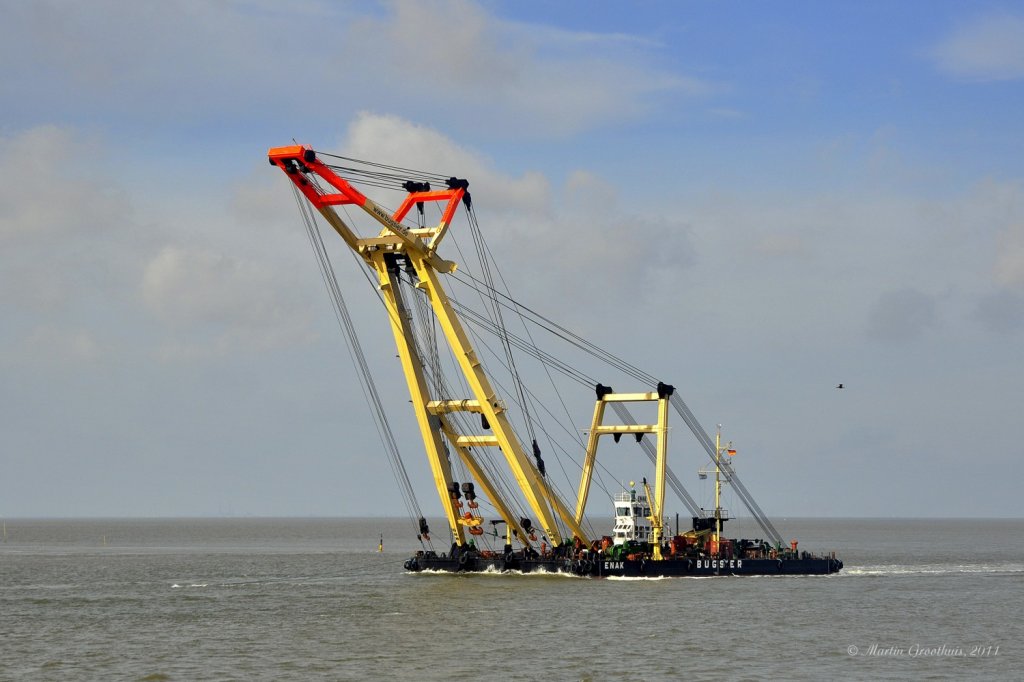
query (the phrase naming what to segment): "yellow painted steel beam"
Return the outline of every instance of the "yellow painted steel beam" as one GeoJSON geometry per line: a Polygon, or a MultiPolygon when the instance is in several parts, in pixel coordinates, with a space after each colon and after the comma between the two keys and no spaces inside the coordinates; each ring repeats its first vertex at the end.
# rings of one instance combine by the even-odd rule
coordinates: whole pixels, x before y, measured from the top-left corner
{"type": "Polygon", "coordinates": [[[657,433],[660,427],[656,424],[649,424],[645,425],[604,425],[596,427],[594,430],[598,435],[615,434],[648,433],[657,433]]]}
{"type": "Polygon", "coordinates": [[[354,232],[336,212],[332,206],[325,206],[318,210],[324,218],[341,237],[349,247],[358,252],[358,239],[354,232]]]}
{"type": "Polygon", "coordinates": [[[428,251],[431,255],[435,253],[441,241],[445,236],[451,224],[451,220],[446,223],[443,222],[434,228],[436,231],[431,238],[428,244],[428,251]]]}
{"type": "Polygon", "coordinates": [[[405,242],[397,236],[389,235],[388,236],[367,238],[358,238],[356,250],[363,255],[367,254],[377,250],[386,250],[404,252],[405,242]]]}
{"type": "MultiPolygon", "coordinates": [[[[548,485],[545,477],[539,476],[537,480],[542,492],[556,514],[571,528],[579,523],[560,499],[548,485]]],[[[482,446],[499,447],[498,439],[494,436],[461,436],[453,434],[448,438],[460,451],[462,447],[482,446]]],[[[519,532],[526,532],[520,527],[516,521],[516,527],[519,532]]],[[[585,541],[585,537],[578,536],[585,541]]],[[[464,401],[451,401],[455,403],[464,401]]],[[[467,455],[473,455],[467,451],[467,455]]]]}
{"type": "Polygon", "coordinates": [[[496,436],[478,435],[472,435],[468,436],[457,436],[455,444],[461,447],[499,447],[499,441],[496,436]]]}
{"type": "MultiPolygon", "coordinates": [[[[485,496],[489,499],[509,529],[514,529],[518,538],[524,545],[529,546],[528,534],[524,530],[504,499],[499,493],[473,454],[468,450],[457,445],[454,445],[456,451],[485,496]]],[[[454,444],[457,440],[457,436],[445,419],[442,417],[442,428],[448,440],[454,444]]]]}
{"type": "Polygon", "coordinates": [[[418,237],[429,236],[433,236],[437,231],[437,226],[432,228],[412,228],[408,230],[408,233],[414,235],[418,237]]]}
{"type": "MultiPolygon", "coordinates": [[[[504,408],[489,381],[462,325],[454,311],[432,263],[417,253],[409,253],[410,259],[428,296],[439,323],[473,394],[480,404],[482,413],[486,417],[510,468],[532,511],[537,517],[541,527],[554,544],[561,544],[562,538],[551,509],[563,507],[548,487],[530,460],[516,437],[504,412],[504,408]]],[[[574,534],[586,541],[587,536],[570,514],[568,525],[574,534]]]]}
{"type": "Polygon", "coordinates": [[[663,532],[664,503],[668,445],[668,420],[669,400],[667,396],[658,400],[658,414],[657,451],[655,477],[655,494],[652,503],[652,526],[653,524],[652,539],[654,547],[654,560],[661,560],[661,539],[663,532]]]}
{"type": "Polygon", "coordinates": [[[581,523],[583,518],[589,493],[599,437],[598,429],[602,421],[607,402],[599,399],[596,404],[588,440],[578,493],[575,517],[576,523],[581,523]]]}
{"type": "Polygon", "coordinates": [[[479,401],[467,399],[468,400],[440,400],[430,401],[427,406],[428,410],[435,414],[442,414],[452,412],[468,412],[477,413],[481,412],[481,407],[479,401]]]}
{"type": "Polygon", "coordinates": [[[457,522],[459,514],[456,501],[452,497],[450,490],[452,479],[450,464],[445,454],[439,431],[432,426],[427,406],[431,398],[420,361],[413,344],[413,334],[409,317],[404,308],[399,287],[394,285],[382,252],[375,252],[371,261],[377,273],[381,285],[382,297],[386,307],[397,349],[407,382],[414,410],[441,503],[454,538],[460,546],[466,542],[463,526],[457,522]]]}
{"type": "Polygon", "coordinates": [[[360,207],[384,228],[378,237],[382,238],[387,237],[389,233],[399,238],[405,247],[405,253],[410,254],[416,254],[423,258],[434,270],[444,273],[453,272],[456,268],[456,264],[451,261],[447,261],[436,256],[419,237],[409,234],[408,228],[394,220],[388,211],[378,205],[367,197],[360,207]]]}
{"type": "Polygon", "coordinates": [[[623,393],[619,394],[613,393],[604,395],[602,399],[606,402],[635,402],[654,401],[659,400],[658,394],[654,392],[652,393],[623,393]]]}
{"type": "Polygon", "coordinates": [[[661,560],[660,544],[663,531],[663,514],[667,466],[668,424],[668,397],[660,398],[657,393],[632,393],[630,394],[606,394],[597,400],[589,436],[577,500],[575,519],[581,523],[585,510],[600,436],[611,434],[644,433],[656,434],[657,442],[657,451],[655,475],[655,491],[653,496],[647,491],[648,498],[651,503],[653,532],[654,558],[661,560]],[[651,425],[602,425],[606,404],[616,402],[653,402],[658,401],[658,423],[651,425]]]}

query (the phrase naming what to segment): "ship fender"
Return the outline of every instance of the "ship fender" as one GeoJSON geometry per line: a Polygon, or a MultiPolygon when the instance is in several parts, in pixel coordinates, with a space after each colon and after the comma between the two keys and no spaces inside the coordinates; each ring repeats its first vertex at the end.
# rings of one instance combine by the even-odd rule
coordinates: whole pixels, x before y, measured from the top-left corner
{"type": "Polygon", "coordinates": [[[513,563],[514,559],[512,554],[505,554],[503,557],[502,566],[502,570],[507,571],[513,570],[513,563]]]}
{"type": "Polygon", "coordinates": [[[468,563],[470,558],[468,554],[460,554],[458,558],[458,565],[460,570],[464,570],[468,563]]]}
{"type": "Polygon", "coordinates": [[[694,567],[694,562],[692,559],[688,559],[686,563],[686,570],[688,571],[692,571],[694,567]]]}
{"type": "Polygon", "coordinates": [[[593,568],[593,563],[589,560],[584,560],[580,562],[580,574],[586,575],[590,574],[593,568]]]}
{"type": "Polygon", "coordinates": [[[778,572],[782,573],[783,567],[783,562],[780,558],[776,562],[778,572]]]}

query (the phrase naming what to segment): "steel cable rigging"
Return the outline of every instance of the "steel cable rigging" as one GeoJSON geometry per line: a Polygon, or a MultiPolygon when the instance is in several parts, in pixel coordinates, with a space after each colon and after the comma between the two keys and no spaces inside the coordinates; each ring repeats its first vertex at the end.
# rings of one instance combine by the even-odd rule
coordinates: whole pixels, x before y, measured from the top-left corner
{"type": "Polygon", "coordinates": [[[298,191],[294,190],[295,197],[304,221],[308,239],[313,250],[324,282],[329,294],[337,320],[345,336],[351,360],[356,368],[361,389],[373,416],[375,425],[394,475],[399,485],[409,517],[418,532],[421,527],[420,520],[423,516],[372,375],[335,273],[314,216],[298,191]]]}
{"type": "MultiPolygon", "coordinates": [[[[499,336],[515,385],[515,390],[524,413],[527,429],[535,445],[536,440],[523,383],[515,364],[512,345],[541,361],[547,372],[548,366],[582,384],[585,380],[592,387],[595,382],[566,363],[562,363],[538,349],[532,337],[527,341],[509,333],[503,319],[502,309],[514,311],[525,324],[527,320],[595,358],[633,378],[650,386],[658,382],[654,376],[642,370],[497,290],[489,266],[491,259],[467,194],[466,208],[483,279],[452,272],[454,279],[476,290],[487,303],[487,316],[476,315],[476,323],[481,324],[487,319],[491,331],[499,336]]],[[[347,163],[327,166],[369,186],[394,190],[409,187],[409,183],[418,182],[421,188],[429,189],[431,182],[438,184],[456,181],[453,177],[318,152],[322,156],[338,159],[347,163]]],[[[730,464],[726,462],[722,467],[726,480],[732,484],[741,499],[766,533],[778,543],[782,538],[749,493],[730,464]]],[[[716,450],[711,439],[678,393],[671,396],[671,404],[713,460],[716,450]]],[[[680,495],[681,499],[689,506],[693,499],[680,495]]],[[[459,312],[471,317],[467,307],[461,307],[459,312]]],[[[669,480],[679,481],[672,475],[669,480]]]]}

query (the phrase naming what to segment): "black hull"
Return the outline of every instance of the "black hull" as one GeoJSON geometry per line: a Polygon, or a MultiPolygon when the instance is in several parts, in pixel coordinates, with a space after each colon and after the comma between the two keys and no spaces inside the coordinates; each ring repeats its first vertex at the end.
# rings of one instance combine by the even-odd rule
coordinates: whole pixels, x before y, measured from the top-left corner
{"type": "Polygon", "coordinates": [[[413,572],[430,571],[453,573],[515,572],[526,573],[560,573],[588,577],[624,577],[647,578],[674,577],[812,575],[826,575],[840,571],[844,565],[838,559],[813,557],[784,559],[667,559],[660,561],[650,560],[570,560],[551,558],[524,559],[520,557],[504,558],[468,554],[453,558],[448,556],[417,556],[406,562],[406,569],[413,572]]]}

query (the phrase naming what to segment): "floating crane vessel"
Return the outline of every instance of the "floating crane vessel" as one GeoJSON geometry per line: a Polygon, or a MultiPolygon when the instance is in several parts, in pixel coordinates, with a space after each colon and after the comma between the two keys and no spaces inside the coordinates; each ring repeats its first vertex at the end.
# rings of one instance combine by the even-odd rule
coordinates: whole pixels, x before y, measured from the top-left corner
{"type": "Polygon", "coordinates": [[[300,144],[269,149],[269,163],[284,172],[292,183],[318,263],[359,373],[359,378],[422,549],[404,563],[409,572],[558,572],[597,577],[627,577],[831,574],[844,565],[835,555],[799,551],[797,541],[786,542],[752,497],[730,461],[735,452],[730,443],[722,444],[720,426],[712,440],[672,385],[662,382],[512,299],[497,287],[489,250],[478,224],[466,179],[322,153],[300,144]],[[443,547],[435,548],[429,523],[422,512],[362,348],[318,226],[317,212],[360,260],[387,314],[447,530],[443,547]],[[542,365],[548,377],[558,373],[592,390],[597,400],[584,438],[576,435],[576,455],[559,446],[551,449],[574,460],[580,474],[574,506],[567,503],[550,476],[537,438],[551,435],[516,362],[524,354],[542,365]],[[653,467],[651,477],[608,496],[615,518],[608,533],[595,533],[585,515],[595,473],[599,442],[609,436],[617,443],[626,435],[638,445],[653,467]],[[698,476],[714,476],[714,508],[705,512],[668,465],[669,412],[676,411],[711,460],[698,476]],[[637,392],[617,392],[536,345],[527,321],[569,342],[575,349],[616,369],[642,385],[637,392]],[[480,266],[480,275],[465,274],[437,252],[463,207],[480,266]],[[722,507],[722,488],[727,484],[761,528],[759,538],[727,538],[723,532],[730,513],[722,507]],[[499,338],[501,352],[493,358],[511,379],[503,398],[472,341],[485,331],[499,338]],[[673,531],[664,506],[668,487],[688,509],[690,527],[681,533],[678,513],[673,531]],[[479,296],[484,314],[447,293],[444,277],[479,296]],[[397,208],[389,210],[356,187],[395,192],[397,208]],[[380,230],[371,236],[360,236],[350,210],[380,230]],[[526,334],[512,333],[505,322],[507,315],[522,320],[526,334]],[[644,409],[657,415],[654,422],[640,423],[630,410],[644,409]],[[427,213],[439,220],[428,225],[427,213]]]}

